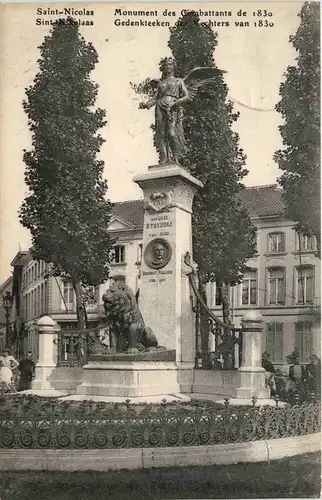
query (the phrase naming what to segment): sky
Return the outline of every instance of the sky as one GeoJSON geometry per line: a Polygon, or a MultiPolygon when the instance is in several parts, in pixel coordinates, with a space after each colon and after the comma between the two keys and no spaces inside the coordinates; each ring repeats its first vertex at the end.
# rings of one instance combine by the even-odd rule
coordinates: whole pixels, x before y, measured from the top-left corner
{"type": "Polygon", "coordinates": [[[247,156],[246,168],[250,171],[244,181],[247,186],[275,183],[279,171],[273,160],[273,153],[282,146],[278,127],[282,122],[274,107],[279,98],[279,87],[287,66],[294,63],[296,54],[289,40],[289,35],[295,33],[299,23],[300,2],[227,2],[193,3],[93,4],[1,4],[0,28],[1,60],[0,98],[1,120],[0,154],[0,284],[11,274],[10,263],[19,250],[27,249],[31,242],[29,232],[19,224],[18,210],[27,192],[24,177],[23,149],[31,148],[31,139],[26,116],[22,107],[26,87],[31,85],[38,69],[39,46],[50,30],[50,26],[44,26],[41,22],[63,16],[37,14],[37,8],[56,10],[69,7],[95,11],[93,16],[74,16],[79,19],[92,20],[95,25],[80,28],[83,36],[94,44],[99,56],[99,62],[92,74],[92,79],[99,84],[98,106],[106,109],[108,122],[101,132],[106,141],[99,156],[106,162],[104,173],[109,185],[109,197],[113,202],[141,198],[141,190],[132,180],[135,174],[158,162],[153,146],[150,125],[153,121],[153,111],[138,110],[140,99],[133,92],[128,82],[138,82],[148,77],[159,77],[158,65],[161,58],[169,54],[167,43],[169,36],[169,27],[141,27],[115,26],[115,19],[123,21],[139,19],[135,17],[115,15],[115,10],[158,10],[158,17],[145,17],[144,19],[176,22],[184,8],[206,11],[231,11],[232,15],[224,17],[203,17],[204,20],[229,21],[230,26],[213,28],[218,34],[218,45],[215,52],[215,59],[218,67],[226,70],[225,80],[240,117],[234,128],[240,135],[240,144],[247,156]],[[259,9],[273,13],[265,18],[275,26],[261,27],[253,25],[261,19],[252,15],[259,9]],[[242,20],[236,13],[241,9],[247,14],[243,19],[249,21],[250,27],[236,27],[233,22],[242,20]],[[162,17],[164,9],[175,12],[175,17],[162,17]],[[40,25],[35,24],[41,18],[40,25]]]}

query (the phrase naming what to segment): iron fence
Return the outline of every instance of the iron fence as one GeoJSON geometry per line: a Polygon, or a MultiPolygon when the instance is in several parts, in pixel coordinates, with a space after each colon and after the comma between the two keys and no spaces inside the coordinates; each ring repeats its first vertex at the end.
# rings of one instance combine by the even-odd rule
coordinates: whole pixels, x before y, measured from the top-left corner
{"type": "Polygon", "coordinates": [[[83,356],[82,347],[80,341],[80,330],[63,330],[58,333],[57,341],[56,339],[55,343],[57,347],[57,366],[62,367],[62,366],[69,367],[78,366],[81,364],[81,360],[83,356]]]}
{"type": "Polygon", "coordinates": [[[57,338],[54,342],[57,347],[57,367],[68,367],[81,366],[87,363],[87,362],[91,354],[106,354],[111,346],[111,337],[110,326],[107,322],[84,330],[73,329],[62,330],[59,332],[57,338]]]}
{"type": "Polygon", "coordinates": [[[283,407],[256,407],[255,398],[249,407],[232,407],[227,399],[223,406],[202,404],[170,405],[131,405],[129,401],[124,405],[116,405],[90,402],[76,406],[66,402],[57,406],[57,402],[39,403],[24,403],[15,408],[0,410],[0,448],[33,449],[108,449],[214,445],[226,443],[237,443],[304,435],[320,432],[320,403],[315,403],[283,407]]]}

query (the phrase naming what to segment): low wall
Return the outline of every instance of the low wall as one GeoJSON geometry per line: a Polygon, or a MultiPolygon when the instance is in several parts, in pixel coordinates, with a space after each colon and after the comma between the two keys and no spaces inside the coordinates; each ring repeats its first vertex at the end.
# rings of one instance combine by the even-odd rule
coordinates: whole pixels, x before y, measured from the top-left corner
{"type": "Polygon", "coordinates": [[[199,394],[212,394],[221,395],[227,397],[236,397],[236,387],[240,387],[240,372],[236,371],[228,371],[200,370],[195,369],[193,374],[192,393],[199,394]]]}
{"type": "Polygon", "coordinates": [[[83,368],[79,367],[58,367],[54,369],[50,378],[50,382],[53,388],[60,391],[67,391],[71,394],[75,394],[77,386],[82,383],[83,373],[83,368]]]}
{"type": "Polygon", "coordinates": [[[63,471],[83,471],[87,470],[104,471],[110,470],[151,468],[155,467],[224,465],[251,462],[263,462],[313,452],[320,451],[321,433],[311,434],[311,435],[234,444],[226,444],[207,446],[152,448],[93,450],[47,450],[1,449],[0,470],[5,471],[40,470],[63,471]]]}

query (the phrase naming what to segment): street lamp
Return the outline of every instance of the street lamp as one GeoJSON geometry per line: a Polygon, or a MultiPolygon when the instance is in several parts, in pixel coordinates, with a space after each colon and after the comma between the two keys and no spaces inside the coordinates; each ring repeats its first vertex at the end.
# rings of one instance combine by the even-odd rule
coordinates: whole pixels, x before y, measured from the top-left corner
{"type": "Polygon", "coordinates": [[[10,335],[9,322],[12,306],[13,301],[13,297],[10,291],[6,291],[2,298],[4,310],[5,310],[6,326],[6,331],[5,346],[9,348],[9,339],[10,335]]]}

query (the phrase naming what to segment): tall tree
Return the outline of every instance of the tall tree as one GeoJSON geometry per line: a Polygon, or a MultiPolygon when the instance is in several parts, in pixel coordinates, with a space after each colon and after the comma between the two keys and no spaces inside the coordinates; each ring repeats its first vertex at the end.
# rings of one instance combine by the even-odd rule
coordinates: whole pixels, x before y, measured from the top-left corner
{"type": "MultiPolygon", "coordinates": [[[[233,103],[227,99],[228,89],[222,74],[218,73],[217,79],[200,89],[197,98],[185,104],[184,121],[184,128],[187,144],[187,154],[184,160],[184,166],[203,183],[203,187],[196,195],[193,206],[193,243],[194,259],[198,264],[200,293],[206,298],[205,284],[209,281],[216,281],[222,305],[223,318],[226,323],[231,323],[229,301],[229,284],[238,280],[245,269],[247,260],[255,252],[255,230],[247,214],[240,205],[239,194],[243,187],[241,181],[248,171],[244,168],[246,156],[239,146],[239,135],[232,130],[233,123],[237,121],[239,115],[233,111],[233,103]]],[[[211,66],[215,68],[214,52],[218,42],[216,33],[206,24],[199,22],[199,16],[194,12],[190,12],[183,16],[180,23],[170,29],[169,47],[177,64],[178,74],[184,76],[195,67],[211,66]]],[[[208,350],[208,316],[202,313],[202,348],[204,361],[208,350]]]]}
{"type": "Polygon", "coordinates": [[[23,103],[32,136],[32,151],[24,151],[23,159],[26,165],[25,179],[29,192],[20,209],[20,222],[31,231],[34,258],[51,263],[53,274],[71,280],[76,296],[78,325],[82,330],[85,326],[85,316],[83,296],[83,285],[95,285],[108,278],[112,242],[107,230],[110,221],[111,203],[106,199],[107,184],[103,177],[104,162],[96,158],[104,141],[98,131],[106,123],[104,109],[93,109],[99,87],[91,81],[90,74],[98,61],[97,52],[91,43],[87,43],[80,34],[78,25],[70,18],[66,24],[57,23],[40,47],[39,71],[34,80],[33,85],[26,90],[26,99],[23,103]]]}
{"type": "Polygon", "coordinates": [[[296,229],[308,235],[316,234],[320,254],[321,225],[320,216],[320,84],[320,7],[319,2],[306,2],[303,6],[299,15],[301,22],[295,35],[290,36],[290,41],[293,45],[297,53],[296,64],[287,68],[285,81],[280,85],[280,95],[281,99],[275,108],[281,115],[285,122],[279,128],[283,141],[284,148],[276,152],[274,158],[283,172],[279,181],[284,190],[284,194],[287,216],[298,224],[296,229]]]}
{"type": "MultiPolygon", "coordinates": [[[[222,74],[218,73],[217,79],[201,89],[196,98],[185,105],[184,126],[188,152],[184,160],[184,166],[194,175],[203,182],[204,186],[195,197],[193,212],[193,235],[194,257],[199,267],[199,277],[202,284],[215,279],[221,291],[224,317],[225,321],[229,320],[226,294],[224,285],[236,281],[244,269],[248,258],[254,254],[255,230],[248,216],[241,206],[239,194],[243,187],[241,181],[248,171],[244,168],[246,156],[239,146],[239,135],[232,130],[232,124],[238,120],[238,114],[233,112],[233,103],[227,99],[228,89],[222,74]]],[[[215,68],[214,52],[218,42],[216,33],[205,23],[200,24],[198,15],[193,11],[183,16],[180,23],[170,29],[169,47],[176,61],[179,75],[184,76],[195,67],[211,66],[215,68]]]]}

